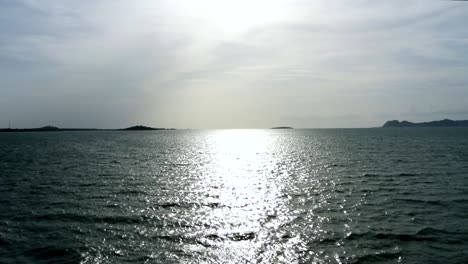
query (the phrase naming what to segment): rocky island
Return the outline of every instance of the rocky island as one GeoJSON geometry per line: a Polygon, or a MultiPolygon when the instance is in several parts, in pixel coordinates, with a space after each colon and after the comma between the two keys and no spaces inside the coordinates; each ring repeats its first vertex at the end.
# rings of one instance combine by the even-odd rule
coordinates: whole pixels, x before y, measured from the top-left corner
{"type": "Polygon", "coordinates": [[[415,123],[407,121],[401,121],[401,122],[397,120],[387,121],[383,126],[383,128],[402,127],[468,127],[468,120],[456,120],[444,119],[444,120],[425,122],[415,123]]]}
{"type": "Polygon", "coordinates": [[[155,128],[139,125],[126,128],[122,129],[107,129],[85,128],[60,128],[55,126],[51,126],[49,125],[44,127],[36,128],[0,128],[0,132],[52,132],[75,131],[141,131],[164,130],[176,130],[173,128],[155,128]]]}
{"type": "Polygon", "coordinates": [[[143,131],[160,130],[173,130],[175,129],[158,128],[149,127],[141,125],[136,125],[138,126],[134,126],[123,129],[121,130],[130,131],[143,131]]]}
{"type": "Polygon", "coordinates": [[[50,132],[61,131],[61,129],[57,127],[48,125],[50,126],[46,126],[38,128],[21,129],[15,128],[8,128],[0,129],[0,132],[50,132]]]}

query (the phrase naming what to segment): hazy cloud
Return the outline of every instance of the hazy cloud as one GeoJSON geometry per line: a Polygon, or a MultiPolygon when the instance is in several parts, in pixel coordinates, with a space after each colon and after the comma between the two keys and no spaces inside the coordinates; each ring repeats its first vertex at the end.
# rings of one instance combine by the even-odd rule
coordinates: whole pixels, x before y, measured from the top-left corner
{"type": "Polygon", "coordinates": [[[226,127],[269,127],[277,125],[289,125],[297,127],[338,127],[379,126],[387,119],[413,119],[419,121],[443,118],[468,119],[468,76],[468,28],[466,24],[468,4],[454,1],[313,1],[240,1],[236,2],[204,1],[105,1],[0,1],[0,127],[5,126],[10,118],[17,127],[40,126],[46,123],[70,127],[120,127],[139,123],[156,126],[205,128],[226,127]]]}

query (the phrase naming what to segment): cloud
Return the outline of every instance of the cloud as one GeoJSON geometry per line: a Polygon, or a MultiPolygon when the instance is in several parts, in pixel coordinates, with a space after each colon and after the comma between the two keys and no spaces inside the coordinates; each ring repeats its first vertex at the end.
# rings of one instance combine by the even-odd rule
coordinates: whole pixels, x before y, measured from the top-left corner
{"type": "Polygon", "coordinates": [[[20,126],[30,126],[30,120],[50,119],[51,123],[70,126],[120,127],[135,122],[158,126],[183,127],[270,127],[284,122],[296,127],[375,126],[383,122],[382,117],[407,112],[411,109],[427,113],[441,113],[466,112],[468,94],[464,90],[468,81],[466,76],[468,49],[466,45],[468,33],[464,23],[468,10],[468,5],[459,2],[395,1],[355,1],[351,3],[338,1],[281,1],[252,6],[245,20],[233,25],[238,11],[250,7],[241,3],[231,7],[236,13],[225,13],[228,9],[217,9],[202,0],[195,9],[190,9],[191,2],[155,1],[130,2],[126,1],[17,1],[0,3],[0,83],[3,97],[0,101],[0,122],[14,118],[20,126]]]}

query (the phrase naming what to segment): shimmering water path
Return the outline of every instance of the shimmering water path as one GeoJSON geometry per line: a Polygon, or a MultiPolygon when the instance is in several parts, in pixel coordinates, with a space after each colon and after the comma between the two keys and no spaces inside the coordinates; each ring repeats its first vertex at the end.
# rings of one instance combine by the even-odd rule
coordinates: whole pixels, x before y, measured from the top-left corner
{"type": "Polygon", "coordinates": [[[330,129],[321,130],[201,130],[134,132],[92,132],[0,133],[0,263],[397,263],[466,263],[468,254],[468,129],[330,129]]]}

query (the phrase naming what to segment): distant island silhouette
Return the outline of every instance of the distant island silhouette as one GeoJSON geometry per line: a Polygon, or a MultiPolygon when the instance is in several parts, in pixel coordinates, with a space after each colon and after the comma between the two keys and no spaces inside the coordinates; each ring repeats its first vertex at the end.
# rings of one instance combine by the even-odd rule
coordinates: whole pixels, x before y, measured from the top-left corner
{"type": "Polygon", "coordinates": [[[270,129],[293,129],[293,127],[281,126],[279,127],[273,127],[270,129]]]}
{"type": "Polygon", "coordinates": [[[15,129],[10,128],[0,129],[0,132],[28,132],[26,131],[35,132],[48,132],[61,131],[63,130],[57,127],[48,125],[49,126],[46,126],[38,128],[20,129],[15,128],[15,129]]]}
{"type": "Polygon", "coordinates": [[[0,132],[50,132],[73,131],[142,131],[163,130],[176,130],[173,128],[155,128],[139,125],[126,128],[122,129],[106,129],[84,128],[61,128],[54,126],[49,125],[44,127],[36,128],[25,128],[21,129],[15,128],[6,128],[0,129],[0,132]]]}
{"type": "Polygon", "coordinates": [[[383,126],[383,128],[402,127],[468,127],[468,120],[456,120],[444,119],[444,120],[425,122],[415,123],[407,121],[401,121],[401,122],[397,120],[387,121],[383,126]]]}
{"type": "Polygon", "coordinates": [[[169,129],[165,128],[156,128],[150,127],[139,125],[135,126],[134,126],[123,129],[121,130],[130,131],[140,131],[157,130],[174,130],[173,128],[169,129]]]}

